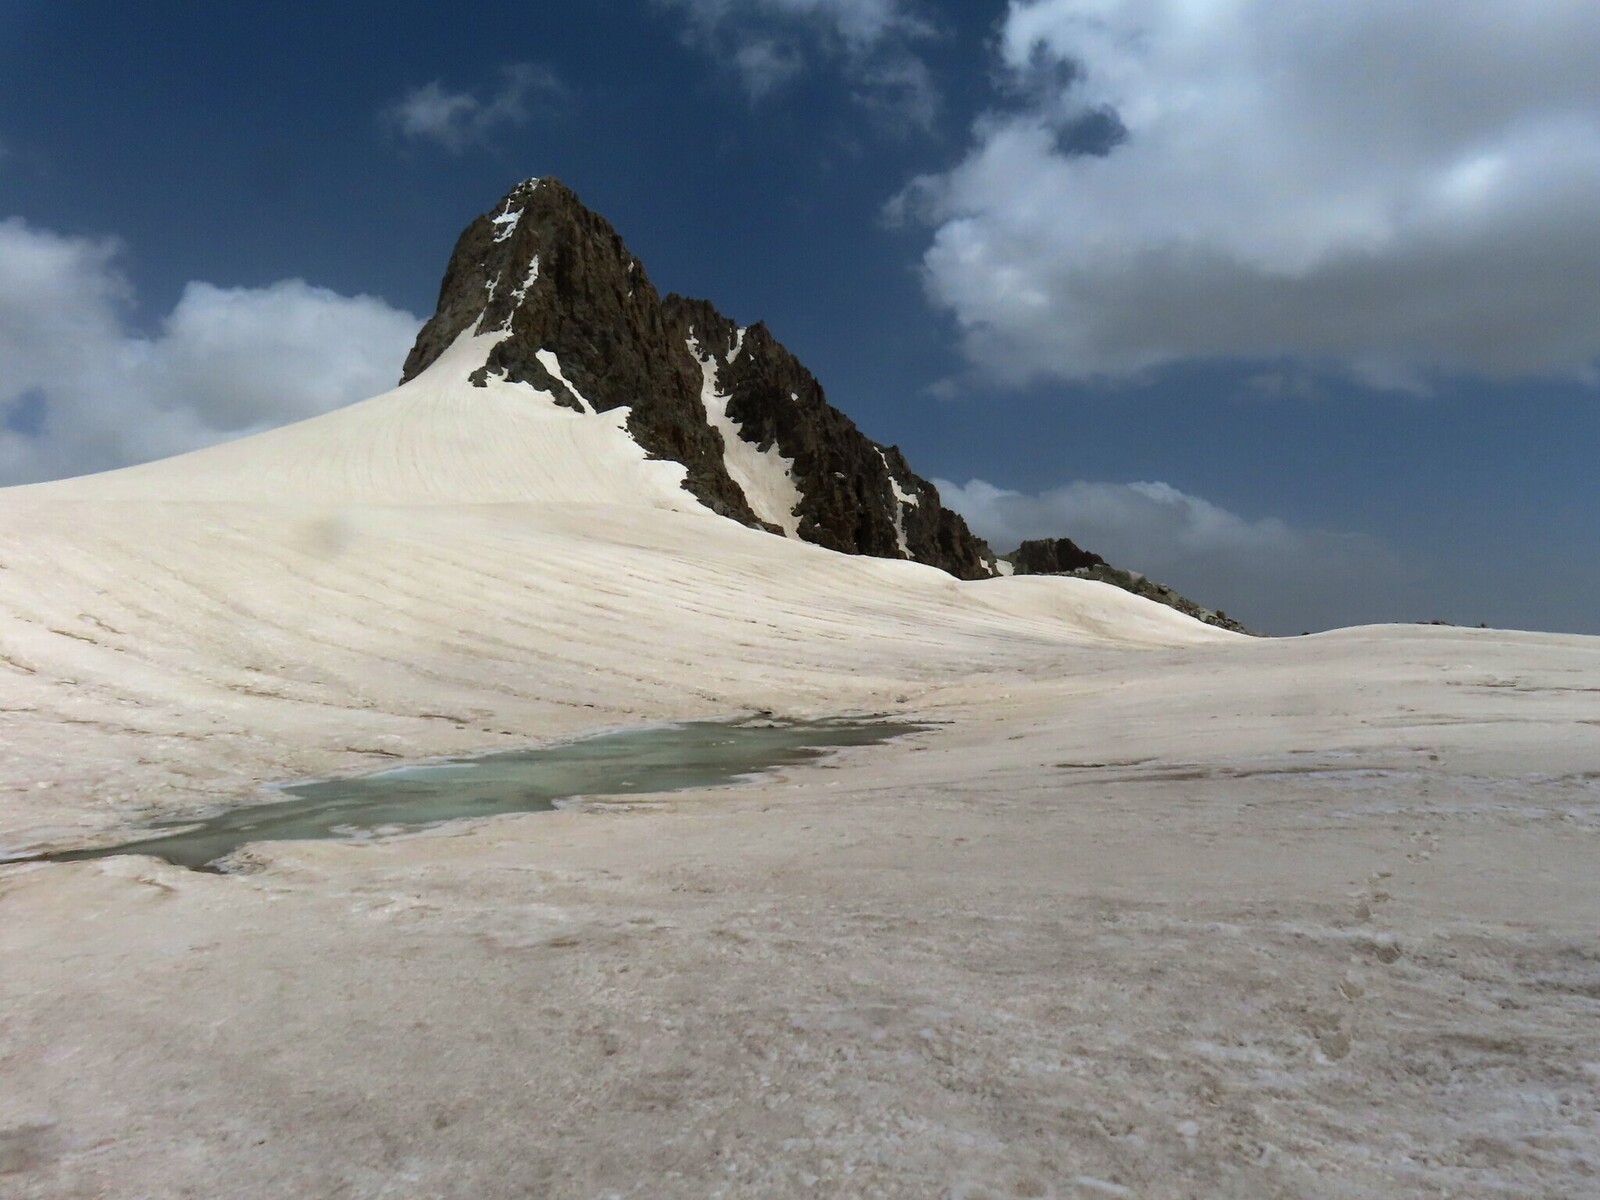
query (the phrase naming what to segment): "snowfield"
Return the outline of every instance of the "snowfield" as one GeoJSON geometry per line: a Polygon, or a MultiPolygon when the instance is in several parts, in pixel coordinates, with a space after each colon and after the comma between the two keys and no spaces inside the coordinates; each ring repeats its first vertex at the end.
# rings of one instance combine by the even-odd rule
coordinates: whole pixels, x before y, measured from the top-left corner
{"type": "Polygon", "coordinates": [[[0,867],[0,1192],[9,1197],[154,1196],[1570,1197],[1595,1193],[1600,1177],[1600,638],[1392,625],[1275,641],[1238,637],[1093,581],[1031,577],[964,583],[916,563],[847,557],[715,518],[679,488],[682,467],[644,459],[619,412],[580,414],[518,384],[465,385],[489,339],[465,339],[408,386],[326,416],[173,460],[0,494],[0,848],[11,854],[114,839],[132,823],[199,813],[271,783],[658,721],[769,710],[784,717],[879,712],[934,723],[932,730],[730,787],[475,822],[387,840],[262,845],[247,875],[197,875],[148,859],[0,867]]]}

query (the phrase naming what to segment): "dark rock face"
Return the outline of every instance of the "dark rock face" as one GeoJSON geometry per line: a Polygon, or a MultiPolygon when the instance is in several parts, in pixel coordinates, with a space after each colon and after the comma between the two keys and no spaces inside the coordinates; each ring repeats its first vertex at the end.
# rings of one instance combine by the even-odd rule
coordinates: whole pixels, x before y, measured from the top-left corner
{"type": "Polygon", "coordinates": [[[842,552],[912,560],[935,565],[963,579],[990,578],[995,572],[987,545],[970,533],[961,517],[942,506],[936,488],[912,472],[897,446],[881,446],[867,438],[846,415],[827,403],[823,389],[810,372],[759,323],[741,332],[707,302],[669,295],[665,302],[669,320],[716,362],[718,391],[728,397],[726,410],[744,438],[764,451],[773,447],[792,464],[791,475],[802,497],[797,510],[799,535],[805,540],[842,552]]]}
{"type": "Polygon", "coordinates": [[[750,525],[758,521],[722,465],[722,437],[707,423],[700,399],[701,373],[674,330],[668,328],[657,291],[613,228],[557,180],[545,179],[521,183],[490,213],[476,218],[459,237],[443,282],[436,313],[422,329],[404,367],[402,381],[411,379],[434,361],[465,330],[508,331],[473,381],[481,384],[490,375],[548,390],[562,404],[583,411],[583,403],[539,361],[539,351],[554,353],[562,373],[597,412],[630,405],[628,431],[651,457],[681,462],[688,470],[685,488],[715,512],[750,525]]]}
{"type": "Polygon", "coordinates": [[[1080,548],[1069,537],[1024,541],[1014,556],[1014,574],[1045,574],[1073,572],[1080,569],[1108,565],[1101,556],[1080,548]]]}
{"type": "Polygon", "coordinates": [[[463,331],[506,333],[472,379],[481,385],[489,376],[531,384],[580,412],[630,406],[628,432],[651,457],[681,462],[688,470],[684,488],[717,514],[778,533],[757,515],[724,464],[723,434],[709,422],[701,397],[704,375],[690,344],[715,360],[717,392],[728,397],[726,411],[743,439],[792,461],[791,476],[800,493],[798,534],[802,539],[846,553],[914,559],[964,578],[991,577],[994,557],[958,515],[942,507],[935,487],[911,472],[898,448],[877,446],[826,401],[820,384],[759,324],[741,332],[708,303],[670,295],[663,300],[613,228],[556,179],[520,183],[490,212],[475,219],[459,238],[443,281],[436,313],[424,326],[405,364],[402,382],[424,371],[463,331]],[[540,359],[551,352],[570,389],[540,359]]]}

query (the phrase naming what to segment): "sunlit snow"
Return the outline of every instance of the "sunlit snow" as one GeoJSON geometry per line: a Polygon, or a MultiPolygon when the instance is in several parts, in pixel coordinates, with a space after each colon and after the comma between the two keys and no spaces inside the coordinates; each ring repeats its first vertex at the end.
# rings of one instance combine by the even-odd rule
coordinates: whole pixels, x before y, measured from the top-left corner
{"type": "MultiPolygon", "coordinates": [[[[755,516],[781,528],[787,537],[798,538],[799,517],[795,513],[803,498],[792,477],[792,460],[783,457],[775,445],[764,451],[744,438],[737,424],[727,413],[728,396],[719,391],[717,383],[718,364],[714,355],[701,349],[697,339],[691,337],[688,342],[690,352],[700,364],[703,375],[702,400],[709,422],[722,436],[724,444],[724,463],[729,475],[741,489],[755,516]]],[[[737,331],[732,357],[737,357],[743,344],[744,329],[737,331]]]]}
{"type": "Polygon", "coordinates": [[[495,243],[504,242],[514,234],[520,220],[521,209],[508,211],[495,217],[492,222],[496,227],[494,238],[495,243]]]}
{"type": "Polygon", "coordinates": [[[907,538],[905,534],[902,505],[918,505],[917,497],[904,491],[881,448],[877,453],[886,471],[896,503],[893,516],[898,548],[903,556],[909,558],[910,554],[907,538]]]}
{"type": "Polygon", "coordinates": [[[578,402],[584,411],[591,413],[596,411],[593,405],[586,400],[577,389],[563,374],[556,355],[549,350],[540,349],[535,356],[537,360],[578,402]]]}

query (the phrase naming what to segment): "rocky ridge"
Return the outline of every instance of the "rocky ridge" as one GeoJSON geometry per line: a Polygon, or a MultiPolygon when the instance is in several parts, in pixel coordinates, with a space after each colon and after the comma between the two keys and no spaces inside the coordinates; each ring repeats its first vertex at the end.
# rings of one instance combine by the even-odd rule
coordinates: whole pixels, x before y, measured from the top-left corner
{"type": "Polygon", "coordinates": [[[760,324],[743,329],[705,301],[660,294],[615,230],[561,182],[547,178],[523,181],[461,234],[446,270],[435,314],[423,327],[404,366],[402,382],[415,377],[466,331],[502,334],[473,378],[479,384],[492,377],[531,384],[579,413],[628,407],[627,431],[650,456],[685,465],[684,488],[715,513],[774,533],[787,534],[841,552],[918,561],[970,580],[995,575],[994,555],[957,514],[942,506],[935,486],[913,473],[898,448],[875,443],[827,401],[820,383],[760,324]]]}
{"type": "Polygon", "coordinates": [[[1081,549],[1070,538],[1024,540],[1018,550],[1003,556],[1012,566],[1014,575],[1065,575],[1107,583],[1182,612],[1206,624],[1244,634],[1254,634],[1250,629],[1220,610],[1212,610],[1139,573],[1114,567],[1097,554],[1081,549]]]}
{"type": "MultiPolygon", "coordinates": [[[[402,383],[421,373],[464,333],[500,335],[470,379],[481,386],[490,378],[528,383],[558,404],[584,414],[627,408],[626,430],[650,457],[683,464],[685,489],[710,510],[741,523],[845,553],[922,562],[966,580],[997,576],[996,556],[941,499],[934,485],[914,473],[898,447],[874,442],[828,401],[821,384],[760,322],[743,328],[705,300],[659,293],[614,228],[557,179],[545,178],[522,181],[460,234],[444,275],[436,311],[420,332],[403,368],[402,383]]],[[[1114,584],[1214,625],[1244,631],[1239,624],[1135,573],[1120,570],[1066,538],[1026,542],[1012,558],[1016,574],[1071,574],[1114,584]]]]}
{"type": "Polygon", "coordinates": [[[1060,574],[1109,565],[1100,555],[1084,550],[1069,538],[1050,538],[1024,541],[1011,557],[1015,574],[1060,574]]]}

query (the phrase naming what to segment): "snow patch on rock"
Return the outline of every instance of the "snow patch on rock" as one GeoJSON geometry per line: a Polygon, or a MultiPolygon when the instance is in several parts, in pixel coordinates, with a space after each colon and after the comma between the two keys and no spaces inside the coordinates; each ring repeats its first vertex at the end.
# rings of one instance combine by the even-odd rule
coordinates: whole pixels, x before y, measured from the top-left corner
{"type": "Polygon", "coordinates": [[[893,515],[894,528],[898,547],[902,556],[907,558],[911,556],[905,530],[903,509],[905,505],[917,505],[919,501],[916,496],[905,491],[894,474],[886,457],[880,448],[877,452],[888,477],[896,504],[893,515]]]}
{"type": "Polygon", "coordinates": [[[492,224],[497,228],[493,238],[496,243],[500,243],[509,239],[515,232],[522,214],[520,209],[512,210],[508,205],[507,210],[492,219],[492,224]]]}
{"type": "Polygon", "coordinates": [[[539,277],[540,259],[538,254],[534,254],[531,258],[528,271],[522,283],[512,293],[514,299],[520,303],[524,299],[539,277]]]}
{"type": "Polygon", "coordinates": [[[594,407],[563,374],[557,356],[546,348],[537,351],[535,357],[550,375],[562,385],[580,405],[584,413],[592,413],[596,411],[594,407]]]}
{"type": "MultiPolygon", "coordinates": [[[[729,475],[742,491],[751,509],[758,518],[781,528],[786,537],[798,539],[800,519],[795,513],[803,498],[792,476],[793,461],[782,456],[775,444],[764,451],[743,437],[738,425],[727,413],[728,395],[719,391],[717,381],[718,363],[714,354],[703,350],[695,337],[691,336],[687,344],[691,354],[701,366],[703,381],[701,398],[709,423],[721,434],[724,445],[724,465],[729,475]]],[[[731,357],[737,357],[741,349],[745,331],[738,329],[731,357]]]]}

